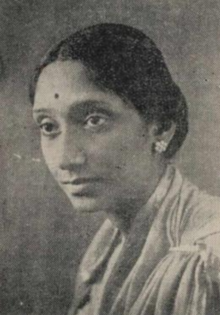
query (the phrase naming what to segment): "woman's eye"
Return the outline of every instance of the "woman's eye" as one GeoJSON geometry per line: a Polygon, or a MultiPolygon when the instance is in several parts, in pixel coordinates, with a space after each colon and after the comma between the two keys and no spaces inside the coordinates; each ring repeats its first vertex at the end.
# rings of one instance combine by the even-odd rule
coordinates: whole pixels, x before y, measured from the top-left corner
{"type": "Polygon", "coordinates": [[[44,120],[46,121],[42,121],[41,125],[40,123],[40,128],[43,135],[46,136],[53,136],[58,134],[59,133],[59,129],[56,123],[53,122],[49,120],[44,120]]]}
{"type": "Polygon", "coordinates": [[[92,116],[91,116],[86,119],[85,124],[85,128],[93,128],[100,127],[106,123],[107,122],[107,118],[102,116],[96,115],[92,116]]]}

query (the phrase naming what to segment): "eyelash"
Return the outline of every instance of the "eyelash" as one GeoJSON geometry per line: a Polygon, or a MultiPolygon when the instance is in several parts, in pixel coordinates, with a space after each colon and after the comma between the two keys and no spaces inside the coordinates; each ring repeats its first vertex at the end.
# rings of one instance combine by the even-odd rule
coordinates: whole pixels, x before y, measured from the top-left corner
{"type": "MultiPolygon", "coordinates": [[[[109,118],[105,115],[96,113],[88,115],[82,122],[81,120],[76,123],[81,124],[82,124],[85,129],[87,130],[96,131],[98,132],[102,127],[106,126],[107,122],[109,118]],[[96,120],[97,118],[98,122],[98,123],[89,124],[89,122],[92,122],[92,120],[96,120]]],[[[43,136],[48,137],[54,137],[60,133],[59,126],[58,124],[49,118],[43,118],[39,124],[39,126],[40,128],[43,136]],[[46,127],[50,127],[50,130],[48,131],[47,132],[46,127]]]]}
{"type": "Polygon", "coordinates": [[[101,127],[107,123],[108,117],[104,116],[106,115],[96,114],[91,114],[93,115],[89,115],[86,119],[85,118],[84,125],[86,129],[94,128],[96,129],[101,127]],[[101,120],[101,123],[97,124],[93,124],[92,126],[90,125],[89,127],[89,121],[92,122],[90,121],[95,120],[98,119],[99,123],[101,120]]]}
{"type": "Polygon", "coordinates": [[[43,119],[41,124],[40,122],[39,128],[40,126],[41,131],[44,136],[49,136],[47,137],[55,136],[60,133],[58,125],[54,122],[49,120],[50,119],[44,119],[44,120],[43,119]],[[43,128],[49,127],[48,126],[52,127],[50,128],[56,129],[53,131],[51,130],[47,131],[43,128]],[[47,120],[48,120],[47,123],[46,120],[47,120]],[[45,120],[45,122],[43,122],[44,121],[45,120]]]}

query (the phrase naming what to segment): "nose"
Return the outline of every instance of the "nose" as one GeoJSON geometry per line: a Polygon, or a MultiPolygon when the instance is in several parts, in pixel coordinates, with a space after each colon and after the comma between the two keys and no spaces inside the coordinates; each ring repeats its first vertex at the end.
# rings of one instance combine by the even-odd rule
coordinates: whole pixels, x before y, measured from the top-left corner
{"type": "Polygon", "coordinates": [[[78,134],[74,134],[66,132],[60,140],[61,141],[60,150],[60,156],[59,167],[62,171],[63,170],[73,171],[80,168],[85,165],[86,161],[87,161],[85,149],[83,146],[82,140],[78,134]]]}

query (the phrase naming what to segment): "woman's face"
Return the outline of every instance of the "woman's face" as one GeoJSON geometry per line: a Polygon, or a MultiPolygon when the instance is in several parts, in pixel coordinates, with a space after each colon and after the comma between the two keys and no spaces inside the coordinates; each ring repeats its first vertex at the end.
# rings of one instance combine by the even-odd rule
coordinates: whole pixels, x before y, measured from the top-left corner
{"type": "Polygon", "coordinates": [[[50,171],[60,186],[69,198],[73,206],[77,210],[90,212],[103,210],[112,212],[121,207],[139,206],[146,202],[147,194],[155,169],[155,160],[152,151],[152,145],[155,140],[151,126],[147,128],[134,107],[130,104],[125,104],[121,98],[112,93],[101,90],[88,79],[84,66],[80,62],[64,61],[57,61],[47,66],[40,75],[37,86],[33,111],[34,118],[41,131],[41,144],[44,157],[50,171]]]}

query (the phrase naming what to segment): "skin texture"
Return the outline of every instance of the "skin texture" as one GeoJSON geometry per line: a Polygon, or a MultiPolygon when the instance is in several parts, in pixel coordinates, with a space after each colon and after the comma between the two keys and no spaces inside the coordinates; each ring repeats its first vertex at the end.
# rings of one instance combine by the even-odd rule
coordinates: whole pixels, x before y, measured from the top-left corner
{"type": "Polygon", "coordinates": [[[104,211],[125,231],[127,230],[130,220],[149,198],[163,173],[165,165],[160,157],[152,151],[153,144],[159,139],[155,134],[156,126],[153,124],[147,127],[137,111],[132,104],[125,104],[123,100],[112,92],[98,89],[88,78],[86,70],[81,63],[70,61],[56,61],[43,69],[37,84],[33,113],[34,119],[41,130],[41,144],[44,157],[49,169],[57,182],[69,198],[74,208],[79,211],[89,212],[104,211]]]}

